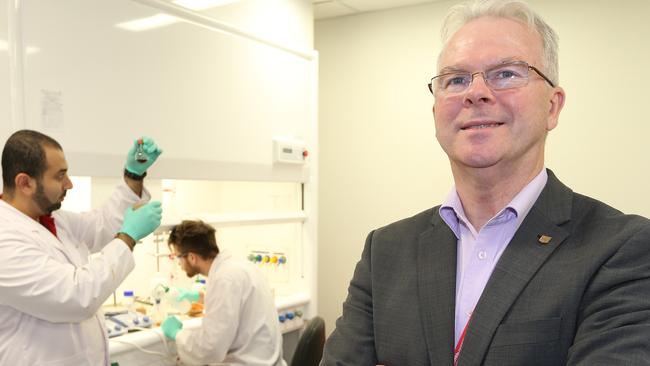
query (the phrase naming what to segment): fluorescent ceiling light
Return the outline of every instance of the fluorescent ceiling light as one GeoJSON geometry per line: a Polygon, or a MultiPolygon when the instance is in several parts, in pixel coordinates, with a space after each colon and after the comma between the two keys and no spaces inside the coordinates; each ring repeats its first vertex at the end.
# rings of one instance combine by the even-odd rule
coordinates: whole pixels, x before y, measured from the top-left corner
{"type": "Polygon", "coordinates": [[[173,3],[180,6],[184,7],[188,9],[196,11],[221,6],[232,3],[239,0],[174,0],[173,3]]]}
{"type": "Polygon", "coordinates": [[[181,20],[176,17],[164,13],[160,13],[150,17],[137,19],[130,21],[119,23],[115,25],[116,27],[135,32],[143,31],[157,28],[162,27],[173,24],[181,20]]]}

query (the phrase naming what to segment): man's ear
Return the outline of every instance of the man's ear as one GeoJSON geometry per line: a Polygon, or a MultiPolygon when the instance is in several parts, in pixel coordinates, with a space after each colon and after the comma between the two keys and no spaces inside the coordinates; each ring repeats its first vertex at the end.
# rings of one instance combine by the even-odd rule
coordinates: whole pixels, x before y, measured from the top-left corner
{"type": "Polygon", "coordinates": [[[15,178],[15,190],[25,195],[30,195],[35,191],[37,187],[37,183],[35,179],[25,173],[18,173],[15,178]]]}
{"type": "Polygon", "coordinates": [[[563,88],[559,87],[555,87],[550,99],[549,117],[548,115],[546,130],[549,131],[553,130],[557,125],[559,120],[559,116],[564,104],[566,96],[563,88]]]}
{"type": "Polygon", "coordinates": [[[188,256],[192,256],[191,263],[195,264],[194,265],[198,264],[199,258],[198,254],[191,252],[190,252],[188,256]]]}

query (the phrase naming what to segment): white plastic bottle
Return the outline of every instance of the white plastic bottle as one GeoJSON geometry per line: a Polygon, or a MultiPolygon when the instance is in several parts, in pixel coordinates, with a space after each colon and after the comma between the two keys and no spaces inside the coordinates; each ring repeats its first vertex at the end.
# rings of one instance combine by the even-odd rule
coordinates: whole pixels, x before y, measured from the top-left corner
{"type": "Polygon", "coordinates": [[[123,293],[123,298],[122,305],[126,308],[129,313],[133,313],[135,311],[134,304],[135,301],[134,296],[134,292],[130,290],[125,290],[123,293]]]}

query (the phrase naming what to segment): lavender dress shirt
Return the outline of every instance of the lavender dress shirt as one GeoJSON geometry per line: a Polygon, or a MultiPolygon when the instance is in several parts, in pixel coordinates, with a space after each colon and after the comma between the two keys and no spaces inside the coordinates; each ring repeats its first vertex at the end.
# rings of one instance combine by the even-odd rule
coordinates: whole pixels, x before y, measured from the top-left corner
{"type": "Polygon", "coordinates": [[[544,167],[539,174],[514,197],[512,201],[501,210],[482,227],[477,231],[466,217],[462,204],[455,188],[451,191],[439,210],[440,216],[454,233],[457,239],[457,247],[458,251],[456,281],[455,334],[455,343],[457,343],[501,255],[537,199],[546,184],[548,177],[547,171],[544,167]]]}

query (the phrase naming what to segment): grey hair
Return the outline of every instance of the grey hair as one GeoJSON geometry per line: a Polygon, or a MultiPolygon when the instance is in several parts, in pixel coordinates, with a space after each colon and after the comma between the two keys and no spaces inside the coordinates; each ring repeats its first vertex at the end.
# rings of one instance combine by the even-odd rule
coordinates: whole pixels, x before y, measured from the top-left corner
{"type": "Polygon", "coordinates": [[[462,3],[454,6],[450,9],[443,22],[441,33],[444,51],[451,36],[463,26],[471,21],[482,17],[491,16],[509,19],[520,22],[526,25],[531,29],[537,32],[541,37],[543,49],[543,64],[541,67],[554,85],[558,85],[559,79],[558,50],[558,37],[555,31],[536,13],[532,9],[528,4],[523,1],[517,0],[474,0],[476,1],[462,3]]]}

